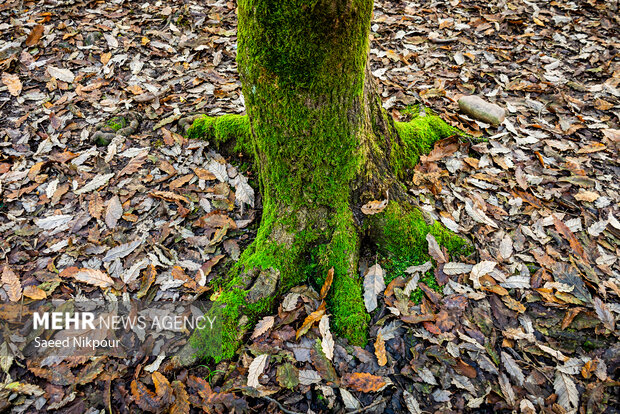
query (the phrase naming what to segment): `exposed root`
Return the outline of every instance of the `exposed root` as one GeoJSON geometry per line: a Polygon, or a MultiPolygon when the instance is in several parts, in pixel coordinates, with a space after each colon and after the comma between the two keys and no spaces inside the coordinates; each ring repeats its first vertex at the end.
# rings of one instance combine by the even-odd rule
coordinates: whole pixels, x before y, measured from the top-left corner
{"type": "MultiPolygon", "coordinates": [[[[327,297],[328,308],[333,316],[332,323],[335,332],[348,339],[351,344],[364,346],[367,340],[367,330],[369,319],[362,297],[362,282],[358,272],[358,267],[360,244],[359,230],[354,226],[352,212],[343,212],[334,224],[335,229],[329,243],[319,246],[318,259],[321,269],[321,275],[325,275],[332,266],[335,274],[331,289],[327,297]]],[[[318,284],[322,284],[322,277],[317,280],[318,284]]]]}
{"type": "Polygon", "coordinates": [[[403,179],[407,174],[407,172],[417,164],[421,155],[429,153],[432,149],[434,144],[439,140],[453,135],[458,132],[455,128],[451,127],[443,121],[440,117],[432,115],[420,116],[408,122],[395,122],[394,124],[400,138],[393,145],[391,155],[391,166],[393,171],[398,179],[403,179]]]}
{"type": "Polygon", "coordinates": [[[131,111],[129,112],[122,113],[98,125],[96,132],[92,135],[91,140],[99,146],[106,146],[118,135],[126,137],[136,132],[139,125],[140,117],[137,113],[131,111]]]}
{"type": "Polygon", "coordinates": [[[442,224],[427,217],[415,206],[402,202],[391,201],[383,212],[370,218],[369,231],[372,240],[376,243],[380,253],[385,256],[392,258],[394,262],[410,265],[419,265],[430,259],[428,252],[428,243],[426,239],[427,234],[432,234],[440,246],[445,247],[452,256],[465,255],[471,253],[471,245],[464,239],[445,228],[442,224]]]}
{"type": "MultiPolygon", "coordinates": [[[[212,310],[223,320],[221,349],[201,346],[200,332],[195,333],[193,343],[198,346],[199,357],[213,357],[216,362],[233,357],[245,334],[260,317],[275,310],[278,297],[293,287],[311,279],[317,287],[321,285],[328,269],[334,267],[334,280],[327,299],[328,311],[333,315],[332,324],[335,332],[357,346],[366,344],[369,318],[362,299],[362,281],[358,271],[359,254],[362,235],[368,236],[376,243],[381,254],[410,265],[420,264],[429,259],[426,235],[430,233],[453,254],[467,253],[470,248],[468,243],[422,213],[407,193],[401,181],[409,169],[413,168],[421,155],[429,152],[437,140],[450,136],[457,132],[438,117],[429,115],[404,123],[394,123],[398,136],[388,147],[377,149],[383,156],[383,176],[374,176],[374,180],[382,180],[386,188],[399,188],[397,197],[393,197],[384,211],[375,215],[354,219],[353,213],[359,206],[349,206],[350,200],[334,196],[331,208],[303,204],[291,206],[286,198],[277,199],[263,188],[264,206],[261,223],[256,237],[226,278],[215,281],[217,294],[212,310]]],[[[250,122],[247,116],[227,115],[219,117],[201,116],[193,119],[187,134],[191,138],[209,139],[226,150],[253,154],[250,122]]],[[[373,186],[367,185],[366,189],[372,190],[373,186]]]]}
{"type": "Polygon", "coordinates": [[[253,153],[251,137],[251,132],[249,119],[247,115],[237,115],[229,114],[220,116],[212,117],[205,115],[193,116],[185,122],[185,126],[191,120],[192,124],[187,130],[187,135],[189,138],[211,140],[219,150],[224,145],[229,152],[244,153],[249,155],[253,153]]]}

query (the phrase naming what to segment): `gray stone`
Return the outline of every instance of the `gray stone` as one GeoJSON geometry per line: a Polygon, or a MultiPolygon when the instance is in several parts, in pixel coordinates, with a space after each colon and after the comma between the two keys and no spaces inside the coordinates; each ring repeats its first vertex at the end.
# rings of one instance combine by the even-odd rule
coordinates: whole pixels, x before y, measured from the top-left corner
{"type": "Polygon", "coordinates": [[[501,124],[505,118],[505,110],[501,107],[495,104],[490,103],[477,96],[464,96],[458,100],[460,111],[478,120],[495,125],[501,124]]]}

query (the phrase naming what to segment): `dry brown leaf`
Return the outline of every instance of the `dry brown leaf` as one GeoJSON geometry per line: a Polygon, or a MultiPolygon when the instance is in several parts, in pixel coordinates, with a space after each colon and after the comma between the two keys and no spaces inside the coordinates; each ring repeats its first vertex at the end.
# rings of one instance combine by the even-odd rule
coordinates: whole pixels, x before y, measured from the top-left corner
{"type": "Polygon", "coordinates": [[[101,270],[94,269],[82,268],[77,271],[76,273],[72,274],[73,278],[77,281],[104,288],[112,286],[114,283],[113,279],[101,270]]]}
{"type": "Polygon", "coordinates": [[[148,194],[153,197],[163,199],[167,201],[182,201],[189,204],[189,200],[185,197],[169,191],[152,191],[148,194]]]}
{"type": "Polygon", "coordinates": [[[346,387],[354,390],[355,391],[366,393],[373,392],[377,392],[387,385],[385,378],[367,373],[346,373],[342,378],[342,382],[346,387]]]}
{"type": "Polygon", "coordinates": [[[202,180],[209,181],[216,180],[216,176],[214,174],[207,170],[203,168],[195,168],[194,171],[197,177],[202,180]]]}
{"type": "Polygon", "coordinates": [[[108,201],[108,205],[106,211],[105,218],[105,222],[109,229],[113,229],[117,226],[118,220],[122,217],[123,213],[123,207],[119,198],[117,194],[108,201]]]}
{"type": "Polygon", "coordinates": [[[263,354],[256,357],[252,362],[249,367],[248,372],[248,377],[247,386],[257,388],[260,386],[259,377],[263,372],[267,364],[270,354],[263,354]]]}
{"type": "Polygon", "coordinates": [[[364,286],[364,300],[365,306],[368,312],[372,312],[377,306],[377,296],[386,289],[384,278],[385,273],[379,264],[376,264],[369,268],[365,275],[363,284],[364,286]]]}
{"type": "Polygon", "coordinates": [[[380,366],[385,366],[387,363],[387,358],[385,346],[385,342],[381,334],[381,332],[378,332],[376,340],[374,346],[375,350],[375,354],[377,358],[378,364],[380,366]]]}
{"type": "Polygon", "coordinates": [[[100,218],[104,208],[104,201],[101,195],[97,191],[91,198],[88,205],[88,209],[91,216],[96,219],[100,218]]]}
{"type": "Polygon", "coordinates": [[[585,252],[581,244],[577,239],[571,230],[560,220],[554,215],[554,225],[557,231],[562,234],[565,239],[568,240],[571,247],[573,251],[583,259],[587,262],[587,258],[585,252]]]}
{"type": "Polygon", "coordinates": [[[578,193],[574,195],[575,199],[579,201],[593,202],[597,200],[600,196],[598,193],[581,189],[578,193]]]}
{"type": "Polygon", "coordinates": [[[581,148],[576,152],[579,154],[588,154],[597,152],[605,150],[607,147],[603,144],[598,142],[594,142],[581,148]]]}
{"type": "Polygon", "coordinates": [[[387,199],[382,201],[374,200],[369,202],[363,205],[361,208],[362,213],[366,214],[367,215],[372,215],[377,214],[381,212],[387,207],[388,201],[387,199]]]}
{"type": "Polygon", "coordinates": [[[433,258],[439,263],[446,263],[447,260],[439,245],[432,234],[430,232],[425,236],[428,243],[428,251],[429,255],[433,258]]]}
{"type": "Polygon", "coordinates": [[[13,302],[16,302],[20,300],[22,296],[22,290],[21,283],[18,277],[8,265],[7,263],[4,267],[2,275],[2,282],[7,293],[9,300],[13,302]]]}
{"type": "Polygon", "coordinates": [[[519,313],[523,313],[526,311],[526,307],[520,302],[516,300],[509,296],[502,296],[502,299],[507,307],[510,309],[519,313]]]}
{"type": "Polygon", "coordinates": [[[321,344],[323,352],[327,358],[327,359],[332,360],[334,351],[334,342],[332,334],[330,330],[329,321],[329,315],[324,315],[321,319],[319,323],[319,330],[321,334],[322,338],[321,344]]]}
{"type": "Polygon", "coordinates": [[[10,94],[15,97],[19,96],[22,90],[22,82],[20,81],[19,76],[15,74],[11,74],[3,72],[1,77],[2,81],[7,87],[10,94]]]}
{"type": "Polygon", "coordinates": [[[253,333],[251,337],[251,339],[255,339],[259,337],[268,331],[273,327],[275,321],[275,317],[273,316],[267,316],[263,318],[256,324],[256,325],[253,333]]]}
{"type": "Polygon", "coordinates": [[[174,190],[181,187],[189,182],[194,176],[194,174],[188,174],[174,180],[169,184],[169,188],[170,190],[174,190]]]}
{"type": "Polygon", "coordinates": [[[583,378],[587,379],[591,378],[592,375],[595,371],[597,367],[598,363],[596,360],[588,360],[584,365],[581,370],[581,375],[582,373],[583,378]]]}
{"type": "Polygon", "coordinates": [[[323,302],[319,309],[313,312],[307,316],[301,326],[296,333],[296,339],[298,339],[306,333],[307,333],[310,328],[318,321],[322,318],[325,313],[325,306],[323,302]]]}
{"type": "Polygon", "coordinates": [[[142,166],[146,160],[148,154],[148,150],[143,151],[135,157],[131,159],[125,167],[118,173],[118,177],[122,177],[124,175],[129,175],[139,171],[142,166]]]}
{"type": "Polygon", "coordinates": [[[595,297],[594,301],[594,305],[595,311],[598,317],[607,329],[613,332],[615,329],[615,318],[608,309],[604,302],[599,298],[595,297]]]}
{"type": "Polygon", "coordinates": [[[515,360],[507,352],[501,351],[501,359],[504,367],[513,379],[515,379],[518,385],[522,386],[525,380],[524,374],[519,366],[515,360]]]}
{"type": "Polygon", "coordinates": [[[573,380],[568,375],[557,370],[554,382],[554,389],[558,397],[558,404],[567,411],[573,411],[578,407],[579,399],[579,393],[573,380]]]}
{"type": "Polygon", "coordinates": [[[131,391],[134,401],[142,410],[151,412],[159,410],[163,410],[164,405],[161,399],[154,393],[147,388],[141,381],[133,380],[131,384],[131,391]]]}
{"type": "Polygon", "coordinates": [[[170,414],[189,414],[190,410],[189,396],[187,392],[183,383],[179,381],[173,381],[171,385],[174,393],[174,402],[170,410],[170,414]]]}
{"type": "Polygon", "coordinates": [[[47,296],[46,292],[38,287],[33,285],[29,285],[23,289],[23,296],[27,297],[34,300],[38,300],[45,299],[47,296]]]}
{"type": "Polygon", "coordinates": [[[112,56],[113,55],[109,52],[104,52],[106,53],[102,53],[100,57],[100,60],[103,65],[107,65],[107,64],[110,60],[112,56]]]}
{"type": "Polygon", "coordinates": [[[33,27],[33,28],[27,37],[25,42],[26,46],[31,47],[37,44],[41,38],[44,32],[45,27],[43,25],[39,24],[33,27]]]}
{"type": "Polygon", "coordinates": [[[331,267],[328,272],[324,283],[321,289],[320,296],[320,300],[323,300],[327,295],[329,291],[333,281],[334,275],[334,267],[331,267]]]}
{"type": "Polygon", "coordinates": [[[171,386],[169,382],[165,376],[159,372],[155,371],[151,375],[154,386],[155,386],[156,394],[161,400],[164,405],[167,405],[172,402],[173,395],[173,391],[171,386]]]}

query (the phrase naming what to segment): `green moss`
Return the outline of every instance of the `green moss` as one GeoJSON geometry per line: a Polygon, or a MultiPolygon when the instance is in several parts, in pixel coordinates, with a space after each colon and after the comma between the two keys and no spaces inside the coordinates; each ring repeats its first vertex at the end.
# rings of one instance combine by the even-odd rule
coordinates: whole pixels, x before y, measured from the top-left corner
{"type": "Polygon", "coordinates": [[[429,225],[420,211],[415,207],[406,208],[391,200],[384,212],[374,216],[372,226],[375,234],[379,249],[387,254],[402,258],[407,258],[411,264],[421,264],[430,259],[426,237],[428,233],[432,234],[440,245],[445,247],[452,255],[467,254],[471,251],[471,246],[463,239],[451,232],[438,222],[434,222],[429,225]]]}
{"type": "Polygon", "coordinates": [[[127,126],[127,119],[121,116],[115,116],[106,122],[106,126],[116,132],[123,128],[127,126]]]}
{"type": "Polygon", "coordinates": [[[212,140],[218,149],[224,144],[233,143],[232,150],[236,152],[252,153],[250,123],[247,115],[240,115],[228,114],[223,116],[211,117],[206,115],[195,120],[187,133],[187,137],[193,139],[201,139],[212,140]]]}
{"type": "Polygon", "coordinates": [[[417,164],[421,155],[429,153],[437,141],[455,134],[459,131],[445,123],[440,117],[434,115],[418,116],[407,122],[395,122],[395,127],[401,140],[393,144],[390,158],[392,167],[398,178],[403,178],[408,170],[417,164]]]}
{"type": "MultiPolygon", "coordinates": [[[[370,230],[377,243],[378,252],[385,258],[384,262],[387,275],[387,282],[398,276],[405,276],[404,270],[409,266],[422,264],[431,259],[428,253],[428,243],[425,238],[428,233],[432,234],[440,245],[446,248],[452,257],[470,254],[472,249],[468,242],[451,232],[437,221],[429,225],[420,211],[414,207],[405,208],[392,200],[383,212],[372,217],[370,226],[370,230]]],[[[429,271],[419,279],[432,289],[441,293],[442,289],[437,283],[433,273],[429,271]]],[[[424,294],[418,287],[412,294],[412,299],[418,303],[424,294]]]]}
{"type": "Polygon", "coordinates": [[[326,301],[333,316],[332,325],[335,332],[348,339],[350,343],[354,345],[365,346],[367,339],[367,329],[370,318],[365,309],[362,293],[362,282],[357,272],[359,245],[360,241],[357,230],[354,226],[352,217],[350,213],[336,216],[333,223],[336,229],[329,244],[321,246],[321,251],[319,255],[323,258],[321,267],[326,275],[326,269],[333,267],[335,276],[326,301]]]}

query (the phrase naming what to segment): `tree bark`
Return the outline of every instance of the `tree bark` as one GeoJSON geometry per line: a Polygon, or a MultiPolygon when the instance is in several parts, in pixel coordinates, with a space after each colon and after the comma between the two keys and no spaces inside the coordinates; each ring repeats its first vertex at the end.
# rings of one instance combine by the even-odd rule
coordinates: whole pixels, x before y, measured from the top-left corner
{"type": "MultiPolygon", "coordinates": [[[[245,124],[244,149],[254,155],[259,176],[263,207],[261,223],[255,240],[243,254],[218,302],[222,304],[230,332],[225,332],[224,357],[231,356],[244,324],[272,308],[278,294],[310,278],[319,285],[330,267],[334,267],[335,276],[328,300],[335,330],[356,345],[365,344],[369,317],[364,308],[358,262],[361,240],[368,234],[381,241],[383,248],[411,260],[421,260],[426,254],[425,234],[430,231],[446,244],[456,241],[442,227],[427,220],[414,208],[401,180],[423,152],[430,150],[434,141],[454,132],[435,116],[405,124],[394,123],[383,108],[374,85],[368,62],[370,24],[373,6],[373,0],[238,0],[238,68],[248,117],[245,124]],[[383,213],[366,217],[359,210],[365,202],[390,198],[389,206],[383,213]]],[[[199,130],[224,137],[226,124],[207,119],[199,130]]],[[[235,118],[236,133],[240,135],[240,118],[235,118]]]]}

